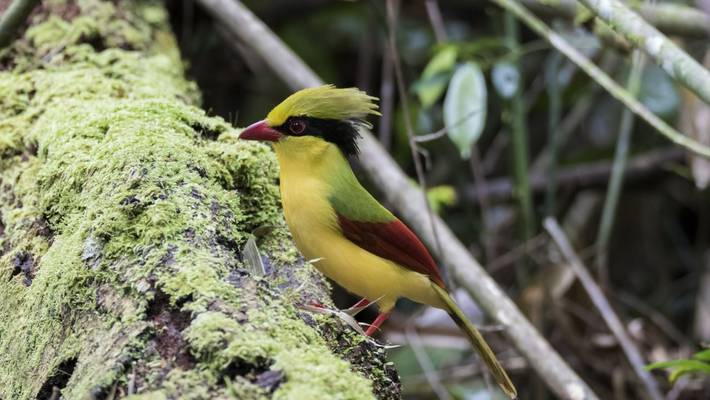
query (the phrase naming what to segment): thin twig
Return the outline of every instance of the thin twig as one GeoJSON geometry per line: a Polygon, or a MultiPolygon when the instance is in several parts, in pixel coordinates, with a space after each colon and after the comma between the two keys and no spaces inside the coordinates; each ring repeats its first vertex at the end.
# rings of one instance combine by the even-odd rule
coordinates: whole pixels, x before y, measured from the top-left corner
{"type": "Polygon", "coordinates": [[[380,87],[380,110],[382,114],[378,128],[378,137],[383,147],[389,149],[391,145],[392,135],[392,124],[394,113],[394,76],[392,59],[389,50],[388,52],[386,43],[383,50],[382,63],[382,79],[380,87]]]}
{"type": "Polygon", "coordinates": [[[650,320],[662,331],[678,345],[691,349],[695,347],[693,341],[682,332],[664,315],[637,297],[629,293],[623,292],[617,292],[615,296],[620,302],[635,310],[650,320]]]}
{"type": "MultiPolygon", "coordinates": [[[[435,214],[434,219],[442,244],[442,252],[446,253],[444,264],[458,281],[496,321],[505,327],[505,333],[520,354],[526,358],[533,369],[544,379],[551,391],[560,397],[590,400],[598,399],[591,389],[569,366],[529,322],[514,303],[485,271],[443,221],[435,214]]],[[[294,55],[276,35],[237,0],[199,0],[200,4],[208,10],[213,17],[223,22],[246,42],[251,45],[281,78],[293,89],[317,85],[323,83],[302,60],[294,55]]],[[[360,164],[375,186],[381,190],[385,198],[418,234],[425,243],[433,248],[436,243],[426,211],[427,203],[420,197],[420,189],[411,184],[409,179],[369,132],[364,132],[360,147],[362,155],[360,164]]]]}
{"type": "Polygon", "coordinates": [[[41,0],[14,0],[7,10],[5,12],[0,19],[0,49],[2,49],[9,45],[16,34],[19,28],[34,8],[41,0]]]}
{"type": "MultiPolygon", "coordinates": [[[[596,245],[597,250],[595,263],[598,277],[603,287],[608,286],[608,271],[607,267],[608,255],[608,250],[618,202],[621,194],[633,128],[634,116],[627,107],[622,114],[611,174],[601,217],[596,245]]],[[[642,53],[637,50],[633,55],[631,69],[628,80],[627,89],[632,95],[636,96],[639,90],[645,59],[642,53]]]]}
{"type": "MultiPolygon", "coordinates": [[[[532,194],[528,177],[529,157],[529,148],[527,140],[526,113],[523,101],[523,93],[524,81],[522,71],[519,64],[519,53],[520,49],[519,40],[520,35],[518,22],[512,13],[506,12],[504,16],[505,40],[512,56],[511,61],[519,76],[519,81],[515,93],[507,104],[512,118],[509,122],[511,133],[516,190],[516,195],[522,217],[522,240],[527,241],[534,235],[536,222],[534,214],[532,194]]],[[[520,287],[526,287],[528,279],[527,264],[521,261],[516,268],[516,274],[520,287]]]]}
{"type": "MultiPolygon", "coordinates": [[[[568,234],[568,239],[574,243],[580,241],[588,227],[593,222],[601,203],[601,196],[595,191],[584,191],[575,195],[574,199],[567,209],[562,226],[568,234]]],[[[546,258],[544,262],[545,268],[538,271],[537,278],[533,280],[542,288],[544,293],[549,294],[549,302],[554,303],[563,298],[564,294],[568,291],[574,282],[574,273],[563,263],[549,263],[550,253],[555,252],[554,245],[549,239],[549,235],[542,233],[546,239],[546,246],[545,250],[546,258]]],[[[585,250],[593,250],[592,246],[580,252],[584,261],[585,250]]]]}
{"type": "Polygon", "coordinates": [[[447,134],[449,130],[458,126],[464,123],[474,116],[481,112],[482,110],[480,107],[475,109],[471,110],[459,119],[449,126],[445,126],[437,131],[431,133],[413,136],[413,140],[418,143],[423,143],[436,140],[442,138],[447,134]]]}
{"type": "MultiPolygon", "coordinates": [[[[534,31],[548,40],[553,46],[576,64],[614,97],[620,101],[664,136],[673,142],[705,157],[710,158],[710,148],[677,131],[650,111],[629,93],[615,82],[605,73],[571,45],[561,36],[552,30],[543,22],[523,7],[513,0],[491,0],[504,8],[512,12],[534,31]]],[[[707,83],[710,85],[710,78],[707,83]]]]}
{"type": "MultiPolygon", "coordinates": [[[[496,249],[495,245],[496,239],[496,234],[495,229],[491,229],[493,224],[490,222],[489,203],[486,198],[480,197],[478,200],[482,223],[480,238],[483,244],[484,254],[484,263],[488,262],[496,257],[496,249]]],[[[487,181],[483,169],[480,155],[477,144],[472,144],[470,163],[475,187],[479,189],[484,194],[487,190],[487,181]]]]}
{"type": "Polygon", "coordinates": [[[446,31],[442,15],[437,0],[426,0],[425,5],[427,12],[428,17],[436,38],[437,42],[442,43],[448,40],[446,31]]]}
{"type": "Polygon", "coordinates": [[[644,369],[645,362],[639,350],[628,335],[622,322],[611,306],[600,288],[573,249],[568,239],[555,218],[547,217],[544,221],[544,226],[560,250],[592,301],[599,311],[605,322],[619,342],[627,358],[635,372],[642,382],[649,396],[655,400],[662,400],[662,396],[656,382],[649,372],[644,369]]]}
{"type": "Polygon", "coordinates": [[[561,111],[561,101],[562,91],[560,88],[559,75],[561,60],[561,56],[559,52],[553,51],[547,61],[545,71],[549,103],[548,120],[548,143],[549,161],[547,166],[548,180],[545,202],[546,215],[551,216],[556,216],[556,207],[555,203],[557,187],[557,177],[558,155],[560,137],[558,129],[561,111]]]}

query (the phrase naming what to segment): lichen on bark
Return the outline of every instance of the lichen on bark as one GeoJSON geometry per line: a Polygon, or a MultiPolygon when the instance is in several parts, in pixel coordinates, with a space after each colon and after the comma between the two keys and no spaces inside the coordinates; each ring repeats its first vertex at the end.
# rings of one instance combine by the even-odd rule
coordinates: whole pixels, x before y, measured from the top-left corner
{"type": "Polygon", "coordinates": [[[114,397],[204,399],[212,398],[341,399],[396,398],[399,392],[396,374],[385,358],[384,350],[359,337],[336,319],[302,312],[296,305],[313,298],[328,304],[328,285],[318,273],[298,256],[282,220],[276,180],[277,164],[268,146],[237,141],[237,131],[220,118],[208,116],[198,108],[199,94],[194,84],[187,81],[160,2],[47,1],[33,16],[32,24],[12,47],[0,52],[0,377],[0,399],[46,398],[57,388],[65,399],[114,397]],[[266,276],[251,276],[243,266],[240,250],[253,230],[266,224],[275,228],[258,242],[267,265],[266,276]]]}

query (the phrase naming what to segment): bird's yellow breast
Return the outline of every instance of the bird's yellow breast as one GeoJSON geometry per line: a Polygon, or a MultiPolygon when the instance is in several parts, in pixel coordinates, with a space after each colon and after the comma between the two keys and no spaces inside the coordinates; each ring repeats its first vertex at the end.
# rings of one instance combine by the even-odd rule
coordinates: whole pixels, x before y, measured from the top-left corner
{"type": "Polygon", "coordinates": [[[431,283],[428,276],[415,272],[365,250],[346,238],[341,232],[334,209],[328,200],[333,188],[324,177],[334,168],[343,167],[334,164],[345,161],[340,154],[328,154],[335,150],[328,144],[319,147],[317,151],[299,152],[289,151],[288,144],[282,142],[275,146],[281,170],[280,185],[285,218],[298,248],[306,259],[315,260],[314,265],[328,277],[349,291],[372,301],[377,300],[381,310],[386,311],[392,308],[399,297],[406,297],[422,303],[439,306],[440,300],[431,288],[431,283]]]}

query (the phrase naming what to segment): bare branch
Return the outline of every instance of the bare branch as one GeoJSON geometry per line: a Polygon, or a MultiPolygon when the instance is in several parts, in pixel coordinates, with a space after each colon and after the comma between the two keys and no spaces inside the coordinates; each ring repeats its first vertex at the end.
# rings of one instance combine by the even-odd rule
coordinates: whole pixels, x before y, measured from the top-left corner
{"type": "Polygon", "coordinates": [[[573,249],[567,237],[555,218],[547,217],[543,223],[546,229],[559,248],[562,254],[588,294],[593,303],[599,311],[607,325],[619,342],[635,372],[643,383],[648,394],[653,400],[659,400],[663,398],[653,377],[644,368],[645,363],[640,352],[627,333],[621,320],[611,306],[598,285],[573,249]]]}

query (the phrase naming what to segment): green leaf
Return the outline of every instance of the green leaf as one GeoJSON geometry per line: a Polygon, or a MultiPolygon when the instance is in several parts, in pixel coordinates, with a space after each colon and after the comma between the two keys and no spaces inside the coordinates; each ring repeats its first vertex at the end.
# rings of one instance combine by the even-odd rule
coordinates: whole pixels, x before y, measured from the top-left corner
{"type": "Polygon", "coordinates": [[[425,68],[419,81],[413,85],[413,89],[416,93],[423,107],[427,108],[436,103],[443,93],[450,77],[450,72],[453,68],[458,55],[457,47],[453,46],[447,46],[439,50],[429,62],[425,68]]]}
{"type": "Polygon", "coordinates": [[[471,147],[479,138],[484,129],[487,109],[487,92],[484,75],[478,65],[472,62],[467,62],[457,68],[449,84],[443,110],[444,120],[449,138],[458,147],[462,158],[466,159],[470,157],[471,147]]]}
{"type": "Polygon", "coordinates": [[[710,374],[710,365],[702,361],[695,359],[681,359],[679,360],[673,360],[654,363],[645,367],[645,369],[650,370],[663,368],[664,369],[668,368],[672,370],[669,376],[669,380],[671,383],[676,381],[680,376],[690,373],[701,373],[710,374]]]}
{"type": "Polygon", "coordinates": [[[710,365],[697,360],[680,360],[684,361],[680,366],[676,366],[673,370],[669,376],[669,381],[674,382],[683,375],[691,373],[701,373],[710,374],[710,365]]]}
{"type": "Polygon", "coordinates": [[[687,360],[682,359],[680,360],[675,360],[663,361],[650,364],[645,367],[646,370],[662,369],[675,367],[687,360]]]}

